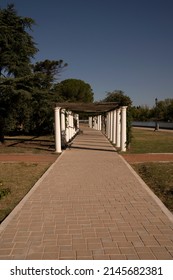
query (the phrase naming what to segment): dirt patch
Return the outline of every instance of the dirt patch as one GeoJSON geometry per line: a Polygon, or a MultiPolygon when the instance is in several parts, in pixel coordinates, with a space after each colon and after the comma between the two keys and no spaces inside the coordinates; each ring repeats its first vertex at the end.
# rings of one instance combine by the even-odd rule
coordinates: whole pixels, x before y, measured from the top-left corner
{"type": "Polygon", "coordinates": [[[0,154],[0,162],[52,162],[52,163],[57,159],[58,155],[56,154],[23,154],[0,154]]]}
{"type": "Polygon", "coordinates": [[[173,153],[164,153],[155,154],[150,153],[146,154],[124,154],[122,155],[127,162],[132,163],[150,162],[173,162],[173,153]]]}

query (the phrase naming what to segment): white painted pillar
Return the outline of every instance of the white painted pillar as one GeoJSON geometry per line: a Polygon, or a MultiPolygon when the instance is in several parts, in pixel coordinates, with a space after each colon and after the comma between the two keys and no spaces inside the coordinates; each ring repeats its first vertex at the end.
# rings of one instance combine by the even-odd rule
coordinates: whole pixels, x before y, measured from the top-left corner
{"type": "Polygon", "coordinates": [[[92,128],[92,117],[89,117],[89,127],[92,128]]]}
{"type": "Polygon", "coordinates": [[[110,139],[111,135],[111,128],[110,130],[111,122],[111,115],[109,111],[108,114],[108,139],[110,139]]]}
{"type": "Polygon", "coordinates": [[[94,119],[94,129],[98,130],[97,129],[97,116],[95,116],[94,119]]]}
{"type": "Polygon", "coordinates": [[[96,130],[98,130],[98,116],[94,117],[96,118],[96,130]]]}
{"type": "Polygon", "coordinates": [[[69,127],[69,111],[67,111],[66,120],[66,141],[68,144],[70,137],[69,132],[70,134],[69,127]]]}
{"type": "Polygon", "coordinates": [[[99,115],[97,115],[97,130],[99,130],[99,115]]]}
{"type": "Polygon", "coordinates": [[[61,131],[65,131],[65,109],[61,109],[61,131]]]}
{"type": "Polygon", "coordinates": [[[114,145],[115,143],[116,145],[116,110],[114,110],[113,113],[113,141],[112,139],[114,145]]]}
{"type": "Polygon", "coordinates": [[[77,130],[79,130],[79,114],[75,114],[77,115],[77,130]]]}
{"type": "Polygon", "coordinates": [[[116,133],[117,131],[116,136],[116,147],[120,147],[120,134],[121,132],[120,127],[121,129],[120,124],[120,116],[121,118],[120,113],[120,109],[117,109],[116,112],[116,133]]]}
{"type": "Polygon", "coordinates": [[[108,128],[109,130],[108,121],[108,112],[106,115],[106,135],[108,138],[108,128]]]}
{"type": "Polygon", "coordinates": [[[100,115],[98,115],[97,118],[97,130],[100,130],[100,126],[101,120],[100,119],[100,115]]]}
{"type": "Polygon", "coordinates": [[[102,117],[103,116],[99,115],[99,129],[101,132],[102,128],[102,117]]]}
{"type": "Polygon", "coordinates": [[[61,133],[60,118],[60,109],[62,108],[58,107],[55,107],[55,152],[57,153],[61,153],[61,133]]]}
{"type": "Polygon", "coordinates": [[[69,133],[70,139],[70,141],[73,135],[72,126],[72,116],[70,111],[69,118],[69,127],[70,135],[69,133]]]}
{"type": "Polygon", "coordinates": [[[122,108],[121,106],[121,151],[126,151],[126,112],[127,106],[123,106],[122,108]]]}
{"type": "Polygon", "coordinates": [[[110,114],[110,141],[113,141],[113,111],[111,111],[110,114]]]}

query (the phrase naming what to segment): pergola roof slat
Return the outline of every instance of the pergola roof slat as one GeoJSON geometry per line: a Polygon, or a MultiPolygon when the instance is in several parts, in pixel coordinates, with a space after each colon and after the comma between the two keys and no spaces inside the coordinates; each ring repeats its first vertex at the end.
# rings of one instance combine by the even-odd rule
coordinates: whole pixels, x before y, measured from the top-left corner
{"type": "Polygon", "coordinates": [[[64,109],[72,111],[78,113],[83,112],[91,114],[95,114],[108,112],[115,109],[119,108],[119,103],[115,102],[104,102],[86,103],[76,103],[68,102],[64,102],[62,103],[58,103],[57,102],[56,107],[60,107],[64,109]]]}

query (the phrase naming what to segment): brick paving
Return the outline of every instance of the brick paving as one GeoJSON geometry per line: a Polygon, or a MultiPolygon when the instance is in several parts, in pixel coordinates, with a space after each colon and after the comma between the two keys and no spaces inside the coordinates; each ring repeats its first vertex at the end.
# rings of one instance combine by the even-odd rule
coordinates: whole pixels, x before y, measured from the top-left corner
{"type": "Polygon", "coordinates": [[[64,152],[36,184],[30,192],[0,226],[0,259],[39,259],[82,260],[98,260],[107,259],[111,260],[156,259],[164,260],[173,259],[173,216],[153,194],[121,156],[117,154],[109,142],[100,132],[85,128],[82,134],[78,135],[71,147],[64,152]]]}

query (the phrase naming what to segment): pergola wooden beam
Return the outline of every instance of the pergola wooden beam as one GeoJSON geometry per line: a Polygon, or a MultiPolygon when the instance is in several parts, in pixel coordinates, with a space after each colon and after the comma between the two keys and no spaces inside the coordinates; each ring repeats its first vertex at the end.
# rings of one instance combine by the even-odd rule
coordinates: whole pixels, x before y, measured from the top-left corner
{"type": "Polygon", "coordinates": [[[78,103],[65,102],[61,103],[57,103],[56,106],[67,110],[72,111],[76,113],[82,113],[82,112],[90,114],[100,114],[108,112],[116,109],[119,108],[119,103],[115,102],[104,102],[86,103],[78,103]]]}

